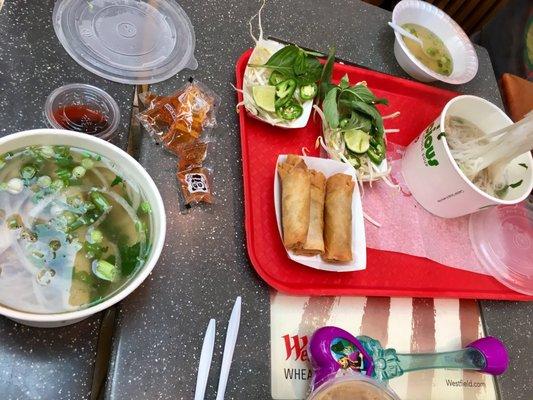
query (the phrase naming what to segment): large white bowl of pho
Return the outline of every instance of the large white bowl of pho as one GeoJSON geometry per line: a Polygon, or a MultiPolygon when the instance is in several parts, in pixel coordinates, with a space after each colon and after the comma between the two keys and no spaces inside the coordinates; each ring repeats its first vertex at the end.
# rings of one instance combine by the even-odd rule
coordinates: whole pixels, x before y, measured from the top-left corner
{"type": "Polygon", "coordinates": [[[440,217],[451,218],[473,213],[484,208],[497,205],[511,205],[519,203],[526,199],[533,189],[533,161],[530,151],[533,147],[533,114],[514,125],[507,115],[495,105],[477,96],[463,95],[450,100],[444,108],[440,116],[421,133],[407,148],[402,160],[402,173],[408,187],[414,197],[426,210],[440,217]]]}
{"type": "Polygon", "coordinates": [[[395,7],[392,14],[392,21],[396,24],[401,26],[423,42],[423,46],[411,39],[404,37],[399,33],[395,32],[394,54],[402,69],[417,80],[427,82],[438,80],[452,84],[463,84],[474,78],[478,69],[478,59],[474,47],[466,34],[456,22],[440,9],[424,1],[412,0],[402,0],[395,7]]]}
{"type": "Polygon", "coordinates": [[[106,141],[87,135],[63,130],[39,129],[9,135],[0,139],[0,314],[27,325],[43,327],[51,327],[71,324],[100,311],[120,301],[138,287],[155,266],[165,240],[166,224],[164,206],[159,192],[153,181],[141,165],[125,152],[106,141]]]}

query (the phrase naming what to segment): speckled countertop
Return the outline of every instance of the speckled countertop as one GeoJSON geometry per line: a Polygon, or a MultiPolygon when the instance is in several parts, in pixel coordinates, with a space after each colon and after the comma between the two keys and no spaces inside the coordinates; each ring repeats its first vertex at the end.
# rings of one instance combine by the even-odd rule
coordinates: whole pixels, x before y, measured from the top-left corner
{"type": "MultiPolygon", "coordinates": [[[[144,284],[120,305],[106,393],[106,399],[192,399],[202,335],[211,317],[219,322],[214,358],[206,398],[214,400],[227,321],[236,295],[243,295],[243,312],[239,337],[226,399],[270,399],[269,322],[269,290],[253,271],[246,254],[243,221],[243,202],[238,122],[234,112],[235,94],[231,86],[234,81],[234,66],[239,55],[253,44],[248,32],[248,18],[258,10],[259,2],[240,0],[182,0],[181,4],[195,25],[198,71],[182,71],[175,78],[154,86],[154,90],[165,93],[180,86],[191,74],[208,85],[222,97],[216,143],[209,154],[209,164],[214,168],[217,204],[209,208],[197,208],[184,215],[179,212],[174,159],[144,137],[140,160],[160,188],[168,214],[167,240],[158,266],[144,284]]],[[[56,39],[50,23],[53,1],[15,0],[6,4],[0,14],[0,29],[3,35],[0,47],[0,133],[4,135],[19,130],[43,126],[42,105],[48,93],[61,84],[72,82],[92,83],[105,89],[120,103],[122,123],[118,144],[124,147],[129,118],[132,88],[103,80],[85,71],[69,58],[56,39]]],[[[42,330],[23,327],[0,318],[0,399],[88,399],[100,318],[95,317],[71,327],[59,330],[42,330]]],[[[389,12],[352,0],[318,1],[294,1],[270,0],[264,13],[263,24],[268,34],[323,51],[335,43],[339,56],[377,70],[405,77],[395,61],[392,50],[393,35],[384,23],[390,18],[389,12]]],[[[501,302],[482,302],[488,333],[506,338],[512,357],[511,371],[499,380],[503,400],[530,399],[533,371],[531,367],[533,304],[501,302]]],[[[475,81],[456,89],[465,93],[476,94],[502,104],[487,52],[479,48],[480,69],[475,81]]]]}
{"type": "MultiPolygon", "coordinates": [[[[46,98],[53,89],[68,83],[89,83],[107,90],[116,100],[121,110],[122,118],[116,143],[124,148],[126,143],[133,87],[108,82],[86,71],[71,59],[61,46],[55,35],[51,22],[54,1],[17,0],[5,2],[0,14],[0,136],[28,129],[45,127],[43,107],[46,98]]],[[[99,315],[72,326],[56,330],[28,328],[1,317],[0,322],[0,399],[69,399],[76,400],[87,398],[90,392],[100,321],[99,315]]]]}

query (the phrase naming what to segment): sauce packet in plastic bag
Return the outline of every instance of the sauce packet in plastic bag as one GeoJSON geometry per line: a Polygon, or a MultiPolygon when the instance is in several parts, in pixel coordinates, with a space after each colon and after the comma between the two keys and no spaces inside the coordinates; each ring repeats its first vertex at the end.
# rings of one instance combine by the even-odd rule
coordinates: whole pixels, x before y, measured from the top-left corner
{"type": "Polygon", "coordinates": [[[168,96],[158,96],[150,92],[141,95],[140,100],[148,108],[137,116],[144,127],[153,138],[171,152],[179,155],[180,147],[189,142],[206,138],[207,133],[211,131],[216,125],[216,113],[220,104],[219,96],[199,82],[193,80],[168,96]]]}

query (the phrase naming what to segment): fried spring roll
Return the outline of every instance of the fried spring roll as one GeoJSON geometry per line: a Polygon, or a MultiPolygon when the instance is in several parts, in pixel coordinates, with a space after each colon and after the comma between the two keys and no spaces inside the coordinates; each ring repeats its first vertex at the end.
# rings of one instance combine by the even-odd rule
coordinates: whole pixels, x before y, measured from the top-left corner
{"type": "Polygon", "coordinates": [[[309,227],[305,244],[301,249],[294,251],[298,254],[307,255],[311,256],[324,253],[324,241],[323,237],[324,233],[324,209],[325,193],[326,179],[323,173],[311,169],[310,174],[311,178],[310,205],[310,218],[309,227]]]}
{"type": "Polygon", "coordinates": [[[325,251],[323,258],[328,261],[339,262],[351,261],[353,257],[351,249],[352,239],[352,199],[354,187],[354,183],[351,176],[344,174],[335,174],[327,179],[326,186],[325,209],[325,227],[324,231],[325,251]]]}
{"type": "Polygon", "coordinates": [[[311,176],[304,161],[298,156],[289,155],[286,161],[278,166],[278,170],[281,179],[282,197],[282,215],[283,241],[286,248],[293,250],[302,248],[306,241],[309,227],[310,213],[311,176]]]}

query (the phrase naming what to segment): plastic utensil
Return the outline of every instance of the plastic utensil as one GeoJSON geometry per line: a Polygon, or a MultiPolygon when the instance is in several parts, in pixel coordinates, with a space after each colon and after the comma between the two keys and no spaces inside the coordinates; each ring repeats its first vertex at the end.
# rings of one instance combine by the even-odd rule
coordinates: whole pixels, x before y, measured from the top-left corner
{"type": "Polygon", "coordinates": [[[236,299],[228,325],[222,363],[221,370],[217,392],[216,400],[223,400],[228,380],[231,364],[238,335],[240,321],[242,300],[240,296],[236,299]]]}
{"type": "Polygon", "coordinates": [[[212,359],[216,332],[216,323],[215,319],[211,319],[206,330],[203,342],[200,358],[194,400],[203,400],[204,398],[208,379],[209,371],[212,359]]]}
{"type": "Polygon", "coordinates": [[[116,132],[120,121],[120,110],[117,103],[108,93],[101,89],[91,85],[83,84],[69,84],[60,87],[51,92],[45,101],[44,112],[45,116],[51,127],[59,129],[66,129],[86,133],[84,125],[95,116],[99,119],[105,119],[105,128],[93,135],[102,139],[110,140],[116,132]],[[72,112],[68,111],[72,108],[72,112]]]}
{"type": "Polygon", "coordinates": [[[528,295],[533,295],[533,265],[532,261],[533,247],[533,194],[522,203],[514,206],[500,206],[485,210],[471,215],[469,222],[469,231],[471,243],[478,259],[488,273],[504,285],[515,291],[528,295]]]}
{"type": "Polygon", "coordinates": [[[378,341],[367,336],[361,336],[355,337],[345,330],[331,326],[318,329],[313,335],[309,345],[311,361],[314,371],[312,385],[318,387],[336,375],[340,370],[349,370],[358,372],[382,381],[388,380],[402,375],[407,372],[427,369],[446,368],[474,370],[493,375],[502,374],[508,369],[509,359],[507,351],[503,343],[494,337],[487,337],[479,339],[471,343],[461,350],[437,353],[402,354],[391,348],[383,348],[378,341]]]}
{"type": "Polygon", "coordinates": [[[388,25],[394,30],[404,36],[416,42],[424,49],[424,45],[422,40],[409,32],[400,26],[392,22],[388,22],[388,25]]]}
{"type": "Polygon", "coordinates": [[[53,23],[55,32],[64,48],[75,61],[88,70],[98,75],[116,82],[131,84],[149,84],[159,82],[169,78],[185,68],[196,69],[198,65],[194,57],[195,36],[193,27],[186,13],[175,1],[161,0],[58,0],[55,4],[53,14],[53,23]]]}

